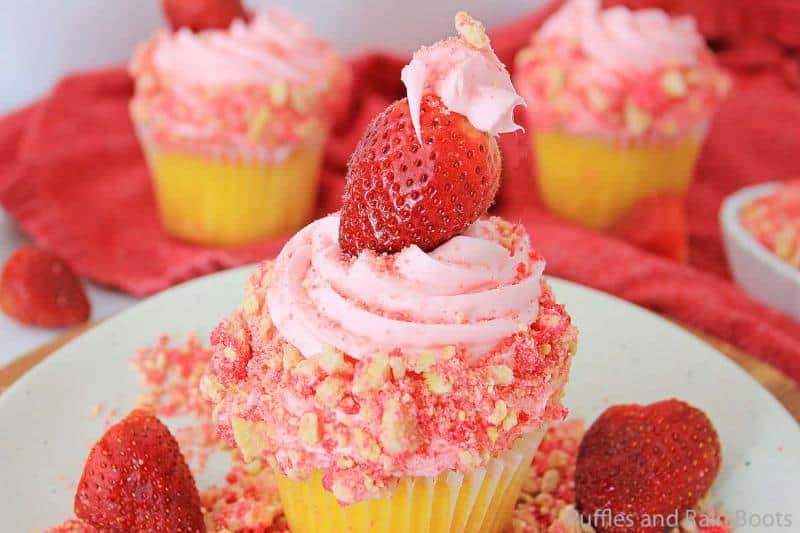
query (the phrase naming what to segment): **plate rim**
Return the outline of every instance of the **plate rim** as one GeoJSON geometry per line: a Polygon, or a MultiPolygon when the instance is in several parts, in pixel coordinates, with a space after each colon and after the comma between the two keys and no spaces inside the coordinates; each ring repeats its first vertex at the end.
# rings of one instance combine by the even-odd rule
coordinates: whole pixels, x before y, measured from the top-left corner
{"type": "MultiPolygon", "coordinates": [[[[126,320],[129,314],[139,313],[142,308],[158,305],[160,301],[173,297],[175,293],[201,285],[217,281],[221,278],[233,278],[240,276],[246,280],[246,273],[251,272],[260,263],[251,263],[246,265],[209,274],[183,282],[152,296],[148,297],[117,314],[104,320],[94,327],[67,342],[34,366],[7,388],[0,396],[0,418],[4,417],[5,406],[13,396],[24,393],[28,382],[35,380],[40,373],[44,372],[50,360],[63,357],[78,344],[85,342],[87,338],[105,335],[105,331],[113,329],[117,322],[126,320]]],[[[781,410],[782,414],[797,425],[797,430],[800,431],[800,424],[777,398],[751,375],[714,346],[694,335],[682,326],[651,310],[619,297],[601,290],[555,276],[545,275],[547,282],[556,282],[554,291],[557,295],[559,285],[590,292],[599,297],[611,300],[615,303],[649,315],[676,334],[681,335],[705,348],[713,351],[722,363],[745,377],[763,393],[781,410]]],[[[225,317],[228,311],[220,311],[220,321],[225,317]]],[[[580,324],[576,325],[580,335],[580,324]]],[[[241,286],[242,294],[245,286],[241,286]]]]}

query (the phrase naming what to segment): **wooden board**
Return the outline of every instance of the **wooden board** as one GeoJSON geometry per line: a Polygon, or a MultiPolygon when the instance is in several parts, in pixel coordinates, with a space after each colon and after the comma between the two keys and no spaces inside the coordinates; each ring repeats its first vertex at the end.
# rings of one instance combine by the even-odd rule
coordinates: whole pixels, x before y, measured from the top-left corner
{"type": "MultiPolygon", "coordinates": [[[[738,364],[777,398],[800,423],[800,386],[777,370],[732,346],[714,338],[696,331],[692,330],[694,334],[717,349],[738,364]]],[[[89,329],[93,325],[86,325],[75,329],[60,338],[29,353],[5,367],[0,369],[0,394],[26,372],[71,339],[89,329]]]]}

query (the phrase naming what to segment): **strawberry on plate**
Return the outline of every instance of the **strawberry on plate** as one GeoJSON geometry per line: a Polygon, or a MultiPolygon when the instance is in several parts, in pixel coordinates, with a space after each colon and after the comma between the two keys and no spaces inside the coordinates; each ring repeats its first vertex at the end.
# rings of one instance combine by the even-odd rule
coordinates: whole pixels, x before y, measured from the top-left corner
{"type": "Polygon", "coordinates": [[[67,263],[48,251],[28,246],[16,251],[7,262],[0,277],[0,308],[4,313],[22,323],[35,326],[57,328],[86,322],[90,315],[90,304],[83,286],[80,280],[67,263]]]}
{"type": "Polygon", "coordinates": [[[75,495],[74,508],[76,516],[86,523],[99,529],[115,531],[145,531],[154,533],[205,532],[204,519],[195,482],[174,438],[166,427],[155,417],[146,411],[137,409],[107,431],[91,450],[75,495]]]}
{"type": "Polygon", "coordinates": [[[177,30],[184,27],[196,32],[208,29],[227,29],[234,20],[239,19],[247,20],[250,16],[240,0],[162,0],[163,10],[173,30],[177,30]]]}
{"type": "Polygon", "coordinates": [[[664,521],[673,516],[681,517],[707,494],[720,468],[721,452],[718,435],[705,413],[679,400],[671,399],[647,405],[618,405],[607,409],[586,432],[579,449],[575,475],[576,506],[600,533],[660,533],[665,530],[664,521]]]}
{"type": "Polygon", "coordinates": [[[449,111],[437,96],[428,94],[423,97],[420,110],[421,144],[417,139],[412,123],[407,99],[397,100],[370,123],[349,161],[341,217],[339,240],[341,248],[353,256],[365,249],[388,253],[396,252],[413,244],[428,252],[463,231],[488,210],[499,187],[501,160],[498,145],[492,136],[475,128],[465,116],[449,111]]]}

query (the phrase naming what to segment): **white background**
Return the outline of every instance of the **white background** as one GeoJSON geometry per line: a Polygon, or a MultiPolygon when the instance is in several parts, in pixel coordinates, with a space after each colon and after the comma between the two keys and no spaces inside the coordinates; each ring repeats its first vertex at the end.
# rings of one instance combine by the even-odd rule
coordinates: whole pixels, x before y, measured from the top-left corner
{"type": "MultiPolygon", "coordinates": [[[[46,91],[57,77],[69,70],[125,62],[134,46],[163,25],[159,0],[0,0],[0,112],[6,111],[46,91]]],[[[370,48],[387,49],[400,52],[409,52],[453,32],[453,14],[462,8],[489,26],[511,19],[514,15],[533,9],[542,0],[286,0],[282,2],[263,0],[247,0],[247,4],[255,8],[271,5],[283,5],[310,21],[321,35],[333,41],[341,51],[348,54],[370,48]]]]}
{"type": "MultiPolygon", "coordinates": [[[[0,113],[6,112],[44,94],[56,79],[68,71],[126,62],[135,45],[163,26],[159,0],[0,0],[0,113]]],[[[453,14],[462,8],[490,27],[534,8],[540,0],[288,0],[282,3],[311,22],[321,35],[329,39],[344,53],[350,54],[370,48],[406,53],[453,33],[453,14]]],[[[61,332],[20,326],[0,313],[0,366],[56,336],[61,332]]],[[[102,319],[130,305],[134,299],[116,292],[90,286],[94,320],[102,319]]],[[[0,266],[26,239],[0,209],[0,266]]],[[[250,0],[246,4],[256,8],[275,4],[275,2],[250,0]]]]}

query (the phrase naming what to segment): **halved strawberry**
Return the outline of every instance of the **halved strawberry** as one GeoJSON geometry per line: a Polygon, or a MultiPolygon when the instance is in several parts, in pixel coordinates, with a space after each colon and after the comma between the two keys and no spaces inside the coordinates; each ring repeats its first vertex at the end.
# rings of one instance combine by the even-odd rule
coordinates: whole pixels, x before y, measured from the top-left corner
{"type": "Polygon", "coordinates": [[[685,511],[695,506],[708,492],[720,468],[721,452],[718,435],[705,413],[679,400],[671,399],[647,405],[620,405],[609,408],[589,428],[580,445],[575,472],[576,506],[600,533],[627,533],[634,532],[661,533],[664,529],[664,522],[676,513],[681,517],[685,511]]]}
{"type": "Polygon", "coordinates": [[[138,408],[107,431],[91,450],[75,495],[74,508],[77,517],[96,528],[113,531],[182,532],[205,532],[204,519],[195,482],[174,438],[166,427],[153,415],[138,408]]]}
{"type": "Polygon", "coordinates": [[[460,233],[488,210],[499,187],[501,160],[497,143],[491,136],[474,128],[466,117],[448,110],[437,96],[427,95],[422,98],[420,117],[422,144],[416,137],[406,99],[396,101],[371,122],[349,161],[340,225],[339,242],[344,251],[354,255],[365,249],[381,252],[396,252],[414,244],[427,251],[460,233]]]}
{"type": "Polygon", "coordinates": [[[48,251],[29,246],[19,249],[10,257],[3,270],[0,280],[0,309],[9,316],[25,324],[43,327],[62,327],[85,322],[90,317],[90,304],[83,286],[80,280],[67,263],[48,251]]]}
{"type": "Polygon", "coordinates": [[[227,29],[235,19],[247,20],[250,16],[240,0],[162,0],[162,8],[173,30],[177,30],[184,26],[196,32],[208,29],[227,29]]]}

